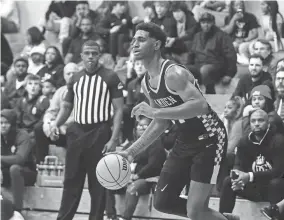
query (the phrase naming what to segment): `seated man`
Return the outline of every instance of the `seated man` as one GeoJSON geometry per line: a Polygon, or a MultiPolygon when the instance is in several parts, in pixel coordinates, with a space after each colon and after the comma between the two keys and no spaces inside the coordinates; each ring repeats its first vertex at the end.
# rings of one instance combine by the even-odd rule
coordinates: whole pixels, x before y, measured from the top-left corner
{"type": "Polygon", "coordinates": [[[238,62],[243,64],[247,64],[249,55],[250,55],[249,50],[249,46],[253,40],[257,39],[258,35],[258,31],[259,25],[256,18],[253,14],[246,12],[244,2],[243,0],[230,1],[230,7],[232,9],[229,15],[225,19],[225,27],[222,29],[231,36],[234,42],[234,46],[236,50],[240,56],[238,56],[238,62]]]}
{"type": "Polygon", "coordinates": [[[243,137],[238,144],[234,169],[229,177],[225,178],[221,191],[219,211],[222,213],[231,213],[233,210],[235,205],[236,197],[239,196],[252,201],[268,201],[272,204],[275,204],[284,198],[283,192],[284,188],[284,181],[283,177],[284,169],[284,135],[275,132],[273,126],[270,126],[267,113],[260,109],[255,109],[250,115],[250,119],[251,133],[243,137]]]}
{"type": "Polygon", "coordinates": [[[13,201],[16,211],[22,211],[23,206],[24,185],[34,185],[36,178],[37,174],[36,169],[32,155],[33,142],[28,133],[24,130],[18,129],[16,125],[17,117],[16,113],[12,110],[5,109],[1,111],[1,169],[3,176],[3,181],[2,186],[11,187],[13,197],[13,201]]]}
{"type": "Polygon", "coordinates": [[[130,30],[132,30],[132,20],[130,16],[128,16],[126,11],[128,6],[127,5],[127,1],[113,1],[110,6],[111,12],[106,15],[97,26],[96,29],[102,38],[108,43],[109,47],[109,51],[116,62],[117,55],[123,57],[127,57],[128,53],[125,47],[125,43],[130,41],[130,30]]]}
{"type": "MultiPolygon", "coordinates": [[[[133,162],[135,165],[134,171],[131,177],[131,183],[127,187],[125,199],[125,208],[122,214],[122,219],[129,220],[131,219],[134,213],[139,200],[139,196],[149,194],[153,183],[145,181],[147,178],[159,176],[164,163],[166,159],[166,154],[161,138],[159,138],[146,150],[137,155],[137,156],[133,162]]],[[[151,120],[145,117],[141,117],[138,121],[134,132],[137,140],[141,136],[150,124],[151,120]]]]}
{"type": "Polygon", "coordinates": [[[80,35],[71,41],[71,44],[65,58],[65,64],[68,64],[69,62],[73,62],[77,64],[81,62],[82,61],[81,56],[81,48],[84,43],[85,42],[89,40],[93,40],[95,41],[100,38],[96,33],[94,33],[92,26],[92,21],[90,17],[86,17],[82,18],[80,26],[81,31],[80,35]]]}
{"type": "Polygon", "coordinates": [[[252,90],[255,86],[262,85],[267,85],[271,90],[271,95],[274,102],[275,98],[275,92],[273,84],[271,75],[263,70],[263,60],[262,56],[255,54],[257,55],[252,55],[249,59],[249,67],[248,65],[249,74],[243,75],[240,79],[234,92],[232,96],[239,96],[242,98],[246,105],[248,104],[250,94],[252,90]]]}
{"type": "Polygon", "coordinates": [[[27,59],[20,57],[14,61],[14,72],[11,76],[7,81],[3,91],[4,95],[8,98],[12,108],[15,107],[16,104],[19,98],[22,98],[26,92],[25,87],[25,77],[28,75],[27,70],[29,65],[27,59]]]}
{"type": "MultiPolygon", "coordinates": [[[[35,129],[36,151],[36,160],[37,164],[44,161],[45,158],[48,154],[49,144],[55,144],[64,148],[66,144],[66,137],[65,135],[68,124],[73,121],[73,116],[72,114],[64,125],[60,127],[61,132],[58,140],[51,139],[50,134],[50,129],[51,125],[57,116],[59,112],[61,104],[66,94],[67,90],[67,86],[65,85],[58,89],[55,93],[51,101],[50,102],[50,106],[45,113],[43,117],[43,122],[36,125],[35,129]]],[[[78,71],[77,65],[73,63],[68,63],[64,68],[64,79],[67,84],[75,73],[76,74],[78,71]]]]}
{"type": "Polygon", "coordinates": [[[233,46],[232,41],[228,35],[215,26],[215,20],[214,16],[208,13],[204,13],[200,19],[200,23],[202,31],[196,34],[192,43],[192,47],[189,56],[190,62],[189,69],[194,75],[206,88],[206,94],[215,94],[215,85],[221,78],[224,85],[230,83],[231,79],[235,75],[237,70],[236,63],[236,54],[233,46]]]}

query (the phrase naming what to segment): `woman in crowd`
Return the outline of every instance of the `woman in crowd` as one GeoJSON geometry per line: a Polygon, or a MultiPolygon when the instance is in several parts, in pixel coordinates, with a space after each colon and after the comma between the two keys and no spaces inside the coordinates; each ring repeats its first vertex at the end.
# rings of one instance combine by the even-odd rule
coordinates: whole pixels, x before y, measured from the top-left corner
{"type": "Polygon", "coordinates": [[[283,17],[279,10],[278,2],[275,0],[274,1],[270,0],[271,1],[261,1],[261,10],[263,15],[261,17],[261,21],[260,19],[263,34],[265,39],[271,42],[275,52],[279,50],[284,49],[283,46],[281,39],[283,36],[283,21],[284,23],[283,17]]]}
{"type": "Polygon", "coordinates": [[[58,88],[64,85],[65,85],[65,83],[63,75],[64,62],[59,50],[58,49],[57,47],[53,46],[49,46],[46,50],[44,56],[45,60],[45,64],[43,68],[39,71],[37,75],[39,75],[43,80],[50,79],[54,80],[56,83],[56,87],[58,88]]]}
{"type": "Polygon", "coordinates": [[[263,110],[268,113],[269,121],[271,126],[274,126],[277,131],[278,132],[284,134],[284,126],[282,120],[275,110],[270,88],[268,86],[264,85],[261,85],[254,87],[251,93],[250,100],[251,98],[251,105],[246,106],[243,112],[243,125],[242,123],[243,129],[243,133],[245,134],[249,134],[250,130],[249,113],[254,109],[259,108],[263,110]]]}

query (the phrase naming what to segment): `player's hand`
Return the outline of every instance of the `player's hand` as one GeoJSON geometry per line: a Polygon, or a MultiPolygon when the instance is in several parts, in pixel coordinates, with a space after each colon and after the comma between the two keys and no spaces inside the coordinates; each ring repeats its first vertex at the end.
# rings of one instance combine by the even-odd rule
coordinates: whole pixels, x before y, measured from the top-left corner
{"type": "Polygon", "coordinates": [[[143,115],[149,118],[154,119],[156,109],[151,107],[152,106],[150,106],[145,102],[143,102],[137,105],[133,108],[131,113],[131,117],[134,117],[135,115],[137,122],[138,120],[140,115],[143,115]]]}
{"type": "Polygon", "coordinates": [[[139,177],[137,174],[132,174],[131,176],[131,180],[134,181],[140,178],[139,177]]]}
{"type": "Polygon", "coordinates": [[[244,172],[237,170],[239,171],[236,171],[238,174],[239,175],[237,179],[232,181],[235,181],[233,182],[239,183],[243,183],[245,185],[248,183],[250,178],[249,173],[244,172]]]}
{"type": "MultiPolygon", "coordinates": [[[[117,152],[112,152],[119,155],[127,159],[130,164],[133,162],[134,158],[130,155],[128,151],[115,151],[117,152]]],[[[109,152],[108,154],[110,154],[109,152]]]]}
{"type": "Polygon", "coordinates": [[[110,152],[114,152],[116,149],[117,144],[116,141],[110,140],[105,144],[103,151],[101,152],[104,154],[110,152]]]}
{"type": "Polygon", "coordinates": [[[55,141],[59,139],[59,133],[60,135],[59,128],[53,123],[51,123],[50,128],[50,139],[53,141],[55,141]]]}
{"type": "Polygon", "coordinates": [[[228,76],[224,76],[222,79],[222,84],[224,85],[228,85],[231,81],[232,77],[228,76]]]}
{"type": "Polygon", "coordinates": [[[244,188],[244,183],[240,182],[239,183],[233,182],[232,181],[232,186],[231,187],[233,191],[242,191],[244,188]]]}

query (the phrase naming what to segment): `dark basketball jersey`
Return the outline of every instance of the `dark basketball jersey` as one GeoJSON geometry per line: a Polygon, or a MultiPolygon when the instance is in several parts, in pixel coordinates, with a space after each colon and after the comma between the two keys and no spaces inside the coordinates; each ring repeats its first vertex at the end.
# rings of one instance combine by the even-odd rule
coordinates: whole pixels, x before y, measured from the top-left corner
{"type": "MultiPolygon", "coordinates": [[[[216,135],[220,131],[224,130],[224,126],[222,122],[215,111],[214,112],[208,103],[209,111],[207,114],[197,116],[193,118],[182,120],[176,120],[172,122],[177,124],[179,128],[178,137],[181,140],[186,142],[190,141],[190,142],[204,139],[216,135]]],[[[149,82],[150,75],[146,72],[145,78],[145,82],[147,91],[151,99],[161,108],[173,107],[178,106],[184,103],[181,97],[176,93],[168,88],[165,82],[165,74],[168,69],[174,65],[179,65],[169,60],[165,60],[162,64],[158,85],[156,89],[152,88],[149,82]]],[[[194,84],[197,89],[202,93],[196,80],[195,80],[194,84]]]]}

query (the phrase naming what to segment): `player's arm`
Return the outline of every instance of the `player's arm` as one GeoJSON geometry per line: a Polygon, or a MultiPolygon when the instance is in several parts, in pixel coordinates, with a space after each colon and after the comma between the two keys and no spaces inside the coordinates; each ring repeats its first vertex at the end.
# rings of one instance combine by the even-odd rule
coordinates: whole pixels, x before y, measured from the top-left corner
{"type": "Polygon", "coordinates": [[[168,69],[165,76],[165,82],[168,88],[173,92],[180,96],[184,103],[178,106],[174,107],[163,108],[155,109],[154,114],[154,118],[161,119],[168,119],[175,120],[184,119],[188,119],[204,114],[208,113],[208,106],[207,102],[201,93],[194,85],[194,77],[185,69],[179,66],[173,66],[168,69]]]}
{"type": "MultiPolygon", "coordinates": [[[[171,122],[169,120],[161,119],[153,119],[152,121],[140,138],[136,141],[126,150],[130,156],[132,158],[133,158],[152,144],[155,140],[159,138],[160,135],[164,133],[164,132],[169,126],[171,122]]],[[[144,93],[148,99],[152,108],[158,107],[157,106],[149,96],[146,90],[145,85],[145,80],[144,78],[141,85],[144,93]]]]}

